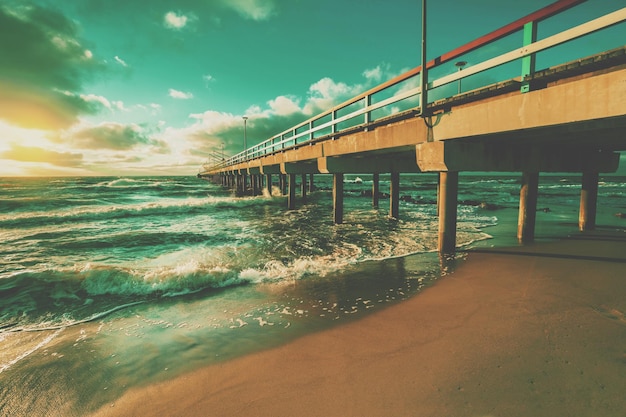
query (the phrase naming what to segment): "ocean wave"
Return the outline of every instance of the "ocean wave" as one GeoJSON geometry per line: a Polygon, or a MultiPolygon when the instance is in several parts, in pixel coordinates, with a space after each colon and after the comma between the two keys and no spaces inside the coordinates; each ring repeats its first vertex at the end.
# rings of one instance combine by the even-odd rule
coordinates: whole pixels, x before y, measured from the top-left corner
{"type": "Polygon", "coordinates": [[[241,277],[239,272],[225,267],[190,264],[150,269],[134,269],[127,267],[120,267],[87,264],[70,269],[52,269],[40,271],[26,271],[0,280],[0,297],[4,301],[0,309],[0,333],[20,329],[47,330],[64,327],[82,322],[94,320],[119,309],[119,306],[125,306],[194,294],[202,291],[244,284],[251,282],[250,278],[241,277]]]}
{"type": "Polygon", "coordinates": [[[344,230],[334,231],[335,237],[325,244],[316,237],[308,240],[302,235],[288,243],[271,240],[244,240],[236,246],[209,247],[181,245],[184,249],[174,250],[150,260],[129,262],[124,265],[108,265],[95,262],[77,264],[71,267],[57,267],[32,269],[13,273],[0,280],[0,297],[4,302],[0,309],[0,332],[18,328],[33,328],[46,329],[59,328],[92,319],[102,313],[118,306],[141,302],[153,302],[241,285],[265,283],[288,283],[314,275],[320,277],[362,261],[389,258],[433,249],[401,230],[393,234],[374,236],[365,228],[345,226],[344,230]],[[318,249],[320,244],[325,246],[324,250],[318,249]]]}
{"type": "Polygon", "coordinates": [[[132,217],[160,215],[189,215],[206,213],[206,209],[214,208],[218,210],[237,209],[261,205],[276,203],[275,199],[260,197],[237,198],[233,197],[218,197],[210,196],[202,198],[168,199],[162,199],[132,204],[113,204],[90,206],[82,206],[54,211],[34,211],[5,214],[0,215],[0,227],[9,228],[21,228],[61,222],[93,221],[132,217]]]}

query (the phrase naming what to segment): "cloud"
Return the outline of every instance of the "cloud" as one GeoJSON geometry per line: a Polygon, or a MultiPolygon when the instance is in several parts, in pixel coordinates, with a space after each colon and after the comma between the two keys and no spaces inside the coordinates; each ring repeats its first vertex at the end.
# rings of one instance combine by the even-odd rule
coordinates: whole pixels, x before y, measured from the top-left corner
{"type": "Polygon", "coordinates": [[[151,137],[149,131],[136,124],[123,124],[110,122],[106,122],[95,126],[85,126],[70,130],[56,136],[52,136],[50,139],[55,142],[68,144],[77,149],[92,150],[100,150],[104,149],[115,150],[129,150],[142,145],[148,145],[158,152],[166,152],[168,147],[165,143],[151,137]]]}
{"type": "Polygon", "coordinates": [[[382,78],[383,74],[383,70],[380,65],[372,69],[364,70],[363,75],[366,79],[371,80],[376,82],[380,82],[382,78]]]}
{"type": "Polygon", "coordinates": [[[122,59],[118,56],[116,55],[114,58],[115,61],[119,64],[124,67],[128,67],[128,64],[122,59]]]}
{"type": "Polygon", "coordinates": [[[208,88],[210,83],[212,83],[216,81],[214,77],[213,76],[209,74],[206,74],[202,76],[202,80],[204,81],[205,87],[207,87],[208,88]]]}
{"type": "Polygon", "coordinates": [[[299,101],[296,97],[279,96],[273,100],[268,101],[268,104],[273,114],[280,116],[290,115],[294,113],[301,112],[299,105],[299,101]]]}
{"type": "MultiPolygon", "coordinates": [[[[374,86],[383,79],[397,75],[389,72],[388,65],[381,65],[363,72],[364,82],[352,84],[336,81],[329,77],[325,77],[310,85],[304,96],[282,95],[267,101],[263,106],[253,105],[246,110],[247,122],[247,139],[249,146],[261,142],[351,98],[374,86]]],[[[223,145],[225,154],[230,155],[243,151],[243,126],[242,115],[238,115],[210,110],[202,113],[190,114],[193,124],[183,129],[169,129],[168,136],[187,139],[195,155],[209,155],[217,150],[221,151],[223,145]]]]}
{"type": "Polygon", "coordinates": [[[186,26],[187,24],[196,19],[195,15],[191,14],[187,15],[182,14],[178,14],[172,11],[168,11],[164,16],[164,26],[169,29],[180,30],[186,26]]]}
{"type": "Polygon", "coordinates": [[[0,154],[0,158],[22,162],[26,162],[49,163],[53,165],[65,167],[76,167],[81,165],[83,160],[83,155],[78,153],[72,153],[68,152],[64,153],[45,149],[38,147],[23,146],[13,143],[10,149],[1,153],[0,154]]]}
{"type": "Polygon", "coordinates": [[[74,123],[79,115],[92,113],[94,108],[83,100],[64,93],[81,91],[84,82],[103,69],[103,65],[94,59],[91,51],[82,46],[82,40],[78,37],[79,29],[75,23],[54,9],[35,5],[16,4],[12,7],[7,5],[0,5],[0,48],[2,55],[0,62],[0,106],[3,110],[0,114],[0,118],[19,126],[46,129],[55,129],[68,126],[74,123]]]}
{"type": "Polygon", "coordinates": [[[193,98],[193,94],[189,92],[184,92],[170,88],[169,91],[169,96],[175,99],[184,99],[184,100],[193,98]]]}
{"type": "Polygon", "coordinates": [[[243,17],[250,20],[260,21],[269,19],[275,12],[275,0],[221,0],[222,5],[233,10],[243,17]]]}
{"type": "Polygon", "coordinates": [[[100,96],[92,94],[86,94],[88,95],[81,94],[79,97],[85,101],[94,103],[93,102],[97,103],[106,108],[110,109],[112,108],[111,103],[109,100],[102,96],[100,96]]]}

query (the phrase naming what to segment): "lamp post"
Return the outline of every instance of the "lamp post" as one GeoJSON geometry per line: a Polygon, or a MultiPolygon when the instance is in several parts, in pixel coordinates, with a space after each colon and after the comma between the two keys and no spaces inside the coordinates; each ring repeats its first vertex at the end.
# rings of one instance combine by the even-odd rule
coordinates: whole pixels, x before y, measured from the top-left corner
{"type": "Polygon", "coordinates": [[[244,158],[248,157],[247,156],[247,121],[248,117],[247,116],[243,116],[244,126],[244,153],[245,151],[244,158]]]}
{"type": "Polygon", "coordinates": [[[427,22],[427,18],[426,14],[427,10],[427,0],[422,0],[421,42],[421,73],[420,75],[421,79],[420,84],[421,88],[420,97],[420,102],[419,104],[422,117],[425,117],[426,113],[426,108],[428,104],[427,92],[428,84],[428,77],[426,49],[427,44],[426,40],[427,30],[426,24],[427,22]]]}
{"type": "MultiPolygon", "coordinates": [[[[466,61],[459,61],[455,63],[456,68],[457,66],[459,73],[467,63],[466,61]]],[[[461,79],[459,79],[458,82],[458,94],[461,94],[461,79]]]]}

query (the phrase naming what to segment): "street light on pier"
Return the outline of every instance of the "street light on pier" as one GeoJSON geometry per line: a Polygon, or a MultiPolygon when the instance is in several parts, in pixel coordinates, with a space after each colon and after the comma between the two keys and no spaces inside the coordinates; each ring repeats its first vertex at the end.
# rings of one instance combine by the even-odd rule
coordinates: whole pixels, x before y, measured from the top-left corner
{"type": "Polygon", "coordinates": [[[244,153],[245,151],[244,157],[247,157],[247,121],[248,117],[247,116],[243,116],[244,126],[244,153]]]}
{"type": "MultiPolygon", "coordinates": [[[[458,69],[459,73],[467,63],[466,61],[457,61],[455,64],[455,65],[458,69]]],[[[458,94],[461,94],[461,79],[459,79],[458,82],[458,94]]]]}

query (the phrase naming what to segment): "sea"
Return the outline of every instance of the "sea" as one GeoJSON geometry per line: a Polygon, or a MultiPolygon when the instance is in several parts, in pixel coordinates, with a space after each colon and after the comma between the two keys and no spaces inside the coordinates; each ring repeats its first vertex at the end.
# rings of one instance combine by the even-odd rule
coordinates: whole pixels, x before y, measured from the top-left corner
{"type": "MultiPolygon", "coordinates": [[[[518,244],[515,237],[520,184],[520,175],[460,175],[456,256],[442,258],[437,252],[437,175],[401,175],[400,218],[390,219],[388,195],[381,195],[379,208],[372,207],[372,176],[345,175],[344,223],[336,226],[332,219],[332,176],[315,175],[313,192],[297,197],[296,210],[287,210],[287,198],[274,186],[271,195],[235,196],[232,190],[191,176],[151,177],[0,178],[0,416],[84,416],[111,404],[128,390],[175,377],[192,370],[283,344],[299,337],[358,319],[419,294],[422,290],[451,275],[471,249],[518,244]]],[[[577,233],[580,176],[545,175],[540,178],[536,240],[555,239],[577,233]]],[[[601,176],[597,226],[625,231],[626,221],[625,177],[601,176]]],[[[389,178],[381,174],[380,192],[389,190],[389,178]]]]}

